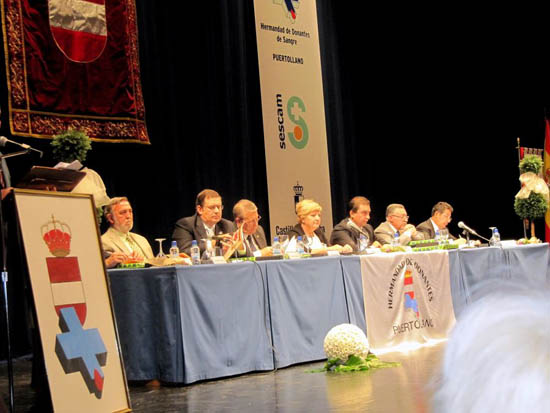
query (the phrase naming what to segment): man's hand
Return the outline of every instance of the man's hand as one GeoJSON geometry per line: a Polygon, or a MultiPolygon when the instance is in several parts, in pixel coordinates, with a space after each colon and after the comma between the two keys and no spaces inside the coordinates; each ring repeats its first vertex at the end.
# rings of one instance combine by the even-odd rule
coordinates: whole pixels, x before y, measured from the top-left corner
{"type": "Polygon", "coordinates": [[[407,224],[402,230],[400,233],[402,234],[405,232],[410,231],[410,235],[412,236],[416,234],[416,230],[415,226],[411,224],[407,224]]]}
{"type": "Polygon", "coordinates": [[[342,248],[341,253],[351,253],[353,252],[353,248],[348,244],[347,244],[342,248]]]}
{"type": "Polygon", "coordinates": [[[347,244],[343,246],[336,244],[335,245],[314,251],[314,252],[331,251],[337,251],[341,253],[349,253],[353,252],[353,248],[349,245],[347,244]]]}
{"type": "Polygon", "coordinates": [[[144,261],[145,257],[140,254],[134,251],[128,256],[126,256],[129,261],[141,262],[144,261]]]}
{"type": "Polygon", "coordinates": [[[261,254],[261,256],[272,256],[273,254],[273,248],[268,246],[260,250],[261,254]]]}
{"type": "Polygon", "coordinates": [[[105,264],[107,268],[112,268],[119,264],[127,260],[127,255],[121,252],[114,252],[108,256],[105,260],[105,264]]]}
{"type": "Polygon", "coordinates": [[[236,241],[235,241],[231,238],[225,238],[222,240],[220,240],[220,243],[222,247],[223,254],[225,255],[226,252],[231,248],[232,248],[236,241]]]}
{"type": "Polygon", "coordinates": [[[217,235],[215,239],[212,239],[212,245],[214,248],[217,246],[221,246],[224,255],[229,248],[231,248],[234,242],[233,237],[232,239],[232,234],[219,234],[221,235],[217,235]],[[219,245],[218,244],[219,241],[219,245]]]}

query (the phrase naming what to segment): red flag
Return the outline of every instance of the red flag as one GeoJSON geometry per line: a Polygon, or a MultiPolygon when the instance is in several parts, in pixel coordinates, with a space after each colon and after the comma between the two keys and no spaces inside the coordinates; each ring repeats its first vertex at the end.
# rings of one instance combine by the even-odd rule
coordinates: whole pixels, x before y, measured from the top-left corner
{"type": "Polygon", "coordinates": [[[94,140],[149,143],[145,122],[145,113],[140,80],[135,0],[106,1],[102,0],[3,0],[3,22],[5,29],[5,53],[8,77],[10,121],[11,133],[15,135],[41,137],[51,137],[69,128],[84,130],[94,140]]]}

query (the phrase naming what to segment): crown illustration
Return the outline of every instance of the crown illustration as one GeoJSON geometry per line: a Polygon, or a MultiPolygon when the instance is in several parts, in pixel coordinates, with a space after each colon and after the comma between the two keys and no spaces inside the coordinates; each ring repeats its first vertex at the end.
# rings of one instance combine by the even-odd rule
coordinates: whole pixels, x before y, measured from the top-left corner
{"type": "Polygon", "coordinates": [[[65,257],[70,253],[71,231],[69,226],[65,223],[55,219],[52,213],[52,219],[42,226],[41,227],[41,231],[42,237],[51,253],[53,255],[57,257],[65,257]]]}
{"type": "Polygon", "coordinates": [[[304,190],[303,186],[298,183],[300,182],[297,182],[297,183],[293,188],[294,191],[297,196],[301,196],[303,194],[303,190],[304,190]]]}

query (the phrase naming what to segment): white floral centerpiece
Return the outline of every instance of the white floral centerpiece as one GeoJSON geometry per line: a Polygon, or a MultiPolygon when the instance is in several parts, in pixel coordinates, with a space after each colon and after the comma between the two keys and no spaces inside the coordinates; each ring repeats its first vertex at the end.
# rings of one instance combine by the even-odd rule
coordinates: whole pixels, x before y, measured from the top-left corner
{"type": "Polygon", "coordinates": [[[327,361],[324,368],[316,371],[334,371],[338,372],[349,371],[363,371],[375,368],[398,366],[400,363],[390,362],[384,362],[379,359],[373,354],[369,352],[369,345],[368,340],[363,331],[358,327],[352,324],[341,324],[332,328],[325,337],[324,342],[324,350],[327,356],[327,361]]]}
{"type": "Polygon", "coordinates": [[[369,346],[367,338],[361,329],[354,325],[350,324],[341,324],[332,328],[327,334],[324,340],[324,350],[328,359],[339,359],[345,361],[352,355],[354,355],[362,358],[366,358],[369,352],[369,346]]]}

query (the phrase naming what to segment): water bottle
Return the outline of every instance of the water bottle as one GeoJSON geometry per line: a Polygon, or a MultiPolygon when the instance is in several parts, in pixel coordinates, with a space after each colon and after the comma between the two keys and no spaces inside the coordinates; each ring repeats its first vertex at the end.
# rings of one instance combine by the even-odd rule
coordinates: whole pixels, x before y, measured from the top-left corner
{"type": "Polygon", "coordinates": [[[215,254],[214,253],[211,239],[207,239],[206,242],[206,248],[204,252],[203,253],[201,260],[206,261],[210,260],[215,254]]]}
{"type": "Polygon", "coordinates": [[[200,249],[198,245],[196,240],[192,240],[191,249],[190,249],[192,264],[196,265],[200,264],[200,249]]]}
{"type": "Polygon", "coordinates": [[[491,238],[489,242],[489,245],[494,246],[501,246],[501,242],[500,235],[497,228],[495,226],[492,230],[492,234],[491,238]]]}
{"type": "Polygon", "coordinates": [[[173,240],[175,241],[172,241],[171,247],[169,251],[170,257],[173,258],[179,258],[179,249],[177,245],[177,241],[173,240]]]}
{"type": "Polygon", "coordinates": [[[368,241],[367,237],[363,234],[360,234],[359,243],[359,251],[362,252],[366,251],[368,247],[368,241]]]}
{"type": "Polygon", "coordinates": [[[302,240],[302,236],[298,236],[296,243],[296,252],[303,256],[304,253],[304,244],[302,240]]]}
{"type": "Polygon", "coordinates": [[[272,245],[272,249],[273,255],[281,255],[281,245],[279,241],[279,239],[277,236],[273,238],[275,239],[274,240],[272,245]]]}
{"type": "Polygon", "coordinates": [[[393,247],[397,247],[400,246],[399,236],[399,232],[396,231],[394,235],[394,237],[391,244],[393,247]]]}

